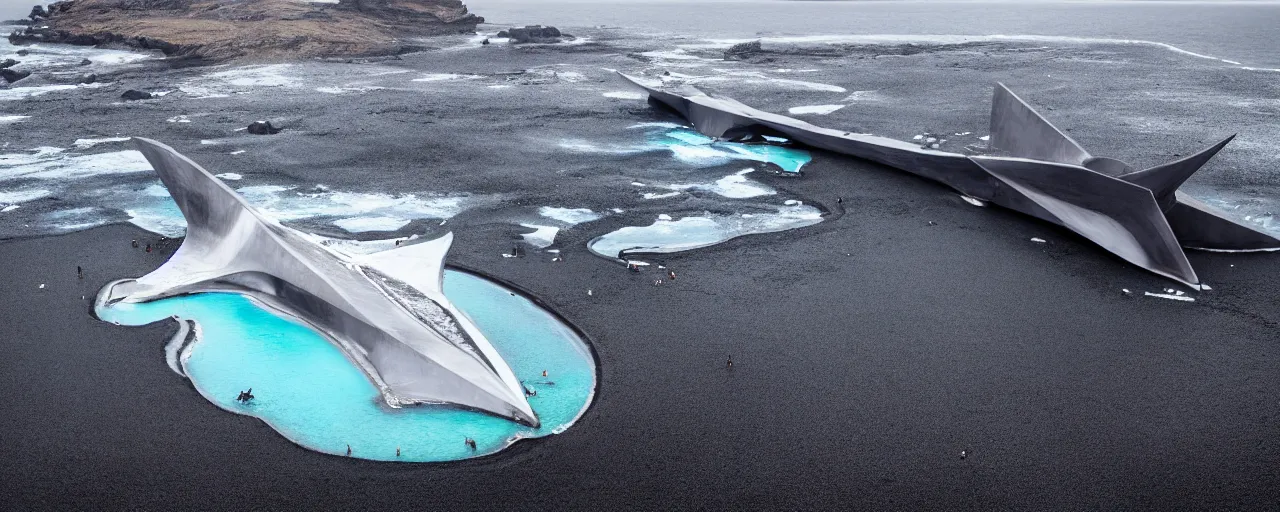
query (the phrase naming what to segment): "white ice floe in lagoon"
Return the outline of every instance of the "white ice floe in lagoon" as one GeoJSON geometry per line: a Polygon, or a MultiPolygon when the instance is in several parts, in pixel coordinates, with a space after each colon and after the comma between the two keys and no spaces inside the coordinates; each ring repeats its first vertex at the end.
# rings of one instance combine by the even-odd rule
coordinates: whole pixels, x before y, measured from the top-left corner
{"type": "Polygon", "coordinates": [[[333,224],[349,232],[355,233],[377,231],[395,231],[400,229],[412,222],[408,219],[386,216],[364,216],[362,217],[352,217],[335,220],[333,224]]]}
{"type": "Polygon", "coordinates": [[[84,155],[64,155],[61,148],[46,148],[36,148],[32,153],[0,154],[0,181],[19,179],[77,179],[101,175],[143,172],[150,171],[150,166],[140,152],[132,150],[84,155]]]}
{"type": "Polygon", "coordinates": [[[1031,242],[1038,243],[1046,243],[1048,242],[1044,239],[1036,237],[1034,237],[1030,239],[1031,242]]]}
{"type": "Polygon", "coordinates": [[[17,209],[21,206],[16,204],[12,204],[1,208],[0,209],[0,213],[9,212],[17,209]]]}
{"type": "Polygon", "coordinates": [[[27,119],[31,116],[21,115],[0,115],[0,124],[9,124],[19,122],[23,120],[27,119]]]}
{"type": "MultiPolygon", "coordinates": [[[[747,175],[755,169],[746,169],[739,172],[722,178],[713,183],[677,184],[667,187],[676,190],[696,190],[710,192],[731,199],[742,199],[776,194],[775,190],[767,186],[749,179],[747,175]]],[[[650,199],[646,193],[645,198],[650,199]]]]}
{"type": "Polygon", "coordinates": [[[221,179],[226,180],[231,180],[233,181],[240,180],[244,177],[241,174],[228,172],[224,173],[216,174],[215,176],[221,179]]]}
{"type": "Polygon", "coordinates": [[[535,230],[530,233],[525,233],[521,235],[524,240],[531,245],[538,248],[546,248],[552,246],[560,228],[556,227],[526,223],[521,223],[520,226],[535,230]]]}
{"type": "Polygon", "coordinates": [[[643,93],[635,91],[610,91],[601,94],[605,97],[617,99],[634,100],[643,100],[647,97],[643,93]]]}
{"type": "Polygon", "coordinates": [[[604,216],[587,208],[573,208],[545,206],[538,209],[539,215],[551,219],[556,220],[571,226],[597,220],[604,216]]]}
{"type": "Polygon", "coordinates": [[[776,212],[761,212],[749,217],[740,215],[708,214],[700,216],[688,216],[675,220],[667,214],[660,215],[651,225],[625,227],[598,237],[589,243],[589,249],[596,254],[611,258],[617,258],[626,253],[671,253],[711,246],[740,236],[773,232],[805,227],[822,221],[821,211],[806,205],[776,207],[776,212]]]}
{"type": "Polygon", "coordinates": [[[246,152],[246,150],[238,150],[228,153],[231,155],[238,155],[242,154],[246,152]]]}
{"type": "Polygon", "coordinates": [[[845,105],[839,104],[829,104],[827,105],[809,105],[792,107],[788,109],[788,113],[799,115],[805,114],[824,115],[830,114],[840,109],[845,107],[845,105]]]}
{"type": "Polygon", "coordinates": [[[129,141],[131,137],[108,137],[110,138],[87,139],[78,139],[73,142],[73,146],[78,149],[88,149],[100,144],[129,141]]]}
{"type": "Polygon", "coordinates": [[[961,194],[960,197],[967,203],[976,206],[982,207],[987,204],[983,201],[973,197],[961,194]]]}
{"type": "Polygon", "coordinates": [[[680,191],[674,191],[670,192],[661,193],[655,192],[650,192],[642,193],[641,197],[646,200],[650,200],[663,199],[673,197],[680,195],[680,191]]]}
{"type": "Polygon", "coordinates": [[[380,391],[334,345],[305,325],[280,317],[244,296],[228,293],[201,293],[139,304],[119,303],[107,306],[98,301],[94,310],[104,321],[141,325],[178,316],[180,322],[194,321],[199,333],[195,341],[179,347],[181,370],[204,397],[227,411],[259,417],[289,439],[312,450],[343,456],[350,444],[353,457],[383,461],[428,462],[456,460],[492,454],[519,440],[563,432],[583,414],[595,394],[595,361],[585,341],[553,315],[522,296],[488,280],[449,269],[444,274],[444,294],[480,327],[523,384],[537,391],[537,400],[529,400],[543,427],[535,429],[491,415],[447,406],[422,405],[391,409],[380,405],[380,391]],[[257,398],[247,406],[233,400],[251,382],[257,398]],[[464,436],[476,440],[475,452],[460,441],[464,436]]]}
{"type": "Polygon", "coordinates": [[[985,136],[982,136],[977,139],[984,141],[989,141],[990,137],[989,135],[985,136]]]}

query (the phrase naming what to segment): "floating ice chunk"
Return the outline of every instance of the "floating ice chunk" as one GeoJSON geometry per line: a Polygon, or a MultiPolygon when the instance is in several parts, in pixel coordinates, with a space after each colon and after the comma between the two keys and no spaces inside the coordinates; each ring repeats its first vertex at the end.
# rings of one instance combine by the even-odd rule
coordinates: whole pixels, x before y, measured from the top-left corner
{"type": "Polygon", "coordinates": [[[812,105],[792,107],[788,109],[788,113],[799,115],[805,114],[826,115],[834,112],[844,107],[846,105],[838,104],[830,104],[826,105],[812,105]]]}
{"type": "Polygon", "coordinates": [[[38,288],[41,289],[43,289],[47,286],[43,283],[41,283],[38,288]]]}
{"type": "Polygon", "coordinates": [[[0,181],[16,179],[75,179],[101,175],[143,172],[149,172],[152,168],[140,152],[134,150],[86,155],[64,156],[61,149],[42,147],[34,150],[34,154],[0,154],[0,181]]]}
{"type": "Polygon", "coordinates": [[[1034,237],[1029,240],[1036,243],[1046,243],[1046,240],[1036,237],[1034,237]]]}
{"type": "Polygon", "coordinates": [[[968,203],[975,206],[982,207],[986,205],[984,201],[970,196],[964,195],[959,195],[963,200],[968,203]]]}
{"type": "Polygon", "coordinates": [[[646,186],[644,183],[640,182],[632,182],[631,185],[636,186],[646,186]]]}
{"type": "Polygon", "coordinates": [[[231,155],[237,155],[242,154],[246,152],[246,150],[238,150],[228,153],[231,155]]]}
{"type": "Polygon", "coordinates": [[[539,208],[539,215],[571,225],[575,225],[600,219],[602,215],[586,208],[575,208],[553,207],[548,206],[539,208]]]}
{"type": "Polygon", "coordinates": [[[131,137],[109,137],[111,138],[88,139],[78,139],[73,142],[73,145],[78,149],[87,149],[100,144],[129,141],[131,137]]]}
{"type": "Polygon", "coordinates": [[[972,133],[970,132],[963,132],[961,133],[955,133],[956,136],[964,136],[969,135],[972,133]]]}
{"type": "Polygon", "coordinates": [[[368,216],[366,217],[355,217],[340,219],[333,222],[333,224],[350,232],[387,231],[394,231],[402,228],[410,222],[410,220],[401,218],[385,216],[368,216]]]}
{"type": "Polygon", "coordinates": [[[1201,291],[1208,291],[1213,289],[1208,285],[1206,284],[1201,284],[1200,287],[1201,291]]]}
{"type": "Polygon", "coordinates": [[[925,137],[922,135],[915,135],[913,138],[913,140],[921,140],[925,137]]]}
{"type": "MultiPolygon", "coordinates": [[[[755,170],[749,168],[734,174],[724,177],[711,184],[682,184],[672,185],[667,188],[678,190],[698,190],[710,192],[727,198],[736,199],[748,198],[776,194],[774,189],[749,179],[745,176],[755,170]]],[[[645,198],[650,200],[649,194],[645,194],[645,198]]],[[[663,197],[668,196],[663,193],[663,197]]]]}
{"type": "Polygon", "coordinates": [[[560,228],[552,226],[546,226],[534,224],[522,223],[521,226],[536,230],[531,233],[526,233],[521,235],[526,242],[535,247],[540,248],[546,248],[552,245],[557,234],[560,228]]]}
{"type": "Polygon", "coordinates": [[[19,115],[0,115],[0,124],[8,124],[18,122],[28,118],[31,116],[19,115]]]}
{"type": "Polygon", "coordinates": [[[803,202],[797,200],[791,199],[793,200],[787,200],[783,203],[788,206],[792,206],[801,205],[802,203],[803,202]]]}
{"type": "Polygon", "coordinates": [[[611,91],[601,94],[605,97],[617,99],[634,100],[642,100],[646,97],[643,93],[635,91],[611,91]]]}
{"type": "Polygon", "coordinates": [[[669,122],[645,122],[634,124],[628,127],[629,129],[646,128],[680,129],[687,129],[687,127],[680,124],[669,122]]]}
{"type": "Polygon", "coordinates": [[[621,208],[611,208],[611,211],[614,213],[619,214],[624,213],[624,210],[621,208]]]}
{"type": "Polygon", "coordinates": [[[633,226],[625,227],[596,238],[589,245],[589,249],[599,255],[615,258],[626,252],[670,253],[710,246],[744,235],[774,232],[816,224],[821,221],[821,212],[810,206],[799,205],[788,207],[779,207],[776,213],[761,213],[749,218],[733,215],[708,214],[703,216],[687,216],[675,221],[667,214],[660,215],[654,223],[647,226],[633,226]]]}
{"type": "Polygon", "coordinates": [[[413,79],[414,82],[431,82],[455,80],[479,78],[481,77],[477,75],[465,75],[449,73],[429,73],[431,74],[426,74],[419,78],[413,79]]]}
{"type": "Polygon", "coordinates": [[[187,115],[179,115],[170,118],[165,121],[173,123],[190,123],[191,121],[187,115]]]}
{"type": "Polygon", "coordinates": [[[12,204],[10,205],[3,207],[5,208],[0,209],[0,213],[3,213],[12,211],[17,209],[21,206],[16,204],[12,204]]]}
{"type": "Polygon", "coordinates": [[[860,101],[864,100],[871,99],[876,91],[872,90],[864,90],[862,91],[854,91],[841,101],[847,102],[860,101]]]}
{"type": "Polygon", "coordinates": [[[642,194],[643,199],[650,200],[668,198],[680,195],[680,191],[672,191],[674,192],[660,193],[650,192],[642,194]]]}
{"type": "Polygon", "coordinates": [[[216,174],[215,176],[224,180],[240,180],[244,177],[241,174],[228,172],[229,173],[224,173],[216,174]]]}
{"type": "Polygon", "coordinates": [[[1187,302],[1193,302],[1196,300],[1194,298],[1183,295],[1175,295],[1171,294],[1161,293],[1144,292],[1144,295],[1147,296],[1168,299],[1187,302]]]}
{"type": "Polygon", "coordinates": [[[988,134],[987,136],[985,136],[979,137],[979,140],[985,141],[989,141],[990,137],[988,134]]]}
{"type": "Polygon", "coordinates": [[[20,190],[12,190],[8,191],[0,190],[0,203],[11,204],[22,203],[49,196],[52,193],[46,189],[24,189],[20,190]]]}

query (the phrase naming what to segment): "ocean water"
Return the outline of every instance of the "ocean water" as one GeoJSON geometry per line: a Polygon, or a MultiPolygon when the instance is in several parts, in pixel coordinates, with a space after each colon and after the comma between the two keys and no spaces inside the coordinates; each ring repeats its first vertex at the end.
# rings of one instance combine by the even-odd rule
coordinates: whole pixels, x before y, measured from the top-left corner
{"type": "Polygon", "coordinates": [[[374,385],[337,347],[308,327],[270,312],[242,295],[230,293],[204,293],[139,304],[118,304],[97,308],[101,319],[125,325],[142,325],[175,317],[197,321],[202,337],[185,352],[182,367],[202,395],[223,409],[260,418],[293,442],[322,453],[344,455],[349,444],[353,457],[383,461],[428,462],[456,460],[496,453],[519,439],[536,438],[564,431],[583,413],[592,400],[596,384],[595,362],[586,342],[554,316],[527,299],[491,281],[467,273],[450,270],[445,272],[444,293],[481,328],[524,385],[538,393],[528,399],[543,425],[536,429],[487,414],[434,404],[390,409],[374,385]],[[234,400],[240,391],[251,388],[256,398],[246,405],[234,400]],[[474,451],[464,444],[467,436],[475,440],[477,447],[474,451]]]}

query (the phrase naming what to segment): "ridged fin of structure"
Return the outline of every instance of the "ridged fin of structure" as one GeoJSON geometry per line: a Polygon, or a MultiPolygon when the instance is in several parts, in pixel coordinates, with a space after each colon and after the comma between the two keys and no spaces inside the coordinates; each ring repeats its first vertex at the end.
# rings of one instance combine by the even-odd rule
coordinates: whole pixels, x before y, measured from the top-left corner
{"type": "Polygon", "coordinates": [[[439,238],[357,257],[355,261],[372,268],[412,286],[433,299],[443,295],[443,281],[444,261],[454,239],[453,233],[449,232],[439,238]]]}
{"type": "Polygon", "coordinates": [[[1176,161],[1123,175],[1118,178],[1151,190],[1163,210],[1167,211],[1176,203],[1175,193],[1180,186],[1193,174],[1199,170],[1236,136],[1234,134],[1201,151],[1176,161]]]}
{"type": "Polygon", "coordinates": [[[1053,162],[1081,166],[1092,157],[1078,143],[1058,129],[1000,82],[996,84],[993,95],[990,125],[990,144],[993,148],[1008,152],[1013,157],[1053,162]]]}
{"type": "Polygon", "coordinates": [[[969,157],[977,164],[1012,189],[1047,212],[1055,221],[1118,256],[1140,267],[1193,286],[1198,285],[1199,280],[1154,198],[1147,189],[1082,167],[1013,158],[969,157]]]}
{"type": "Polygon", "coordinates": [[[1165,214],[1172,229],[1184,247],[1216,251],[1248,252],[1257,251],[1280,251],[1280,239],[1230,220],[1219,212],[1197,200],[1179,192],[1174,192],[1174,205],[1165,214]]]}
{"type": "Polygon", "coordinates": [[[443,256],[452,238],[448,236],[417,246],[404,247],[402,253],[372,258],[373,264],[392,269],[397,279],[408,279],[461,324],[475,352],[452,342],[388,295],[385,287],[360,270],[358,261],[325,249],[307,236],[257,212],[234,191],[196,163],[161,143],[144,139],[134,140],[159,175],[188,222],[187,236],[175,254],[160,268],[138,279],[113,288],[109,299],[142,302],[180,294],[232,287],[250,293],[314,325],[331,339],[376,382],[389,399],[449,403],[485,411],[536,427],[539,423],[518,379],[481,331],[439,292],[443,256]],[[399,263],[416,265],[420,277],[413,279],[399,263]]]}

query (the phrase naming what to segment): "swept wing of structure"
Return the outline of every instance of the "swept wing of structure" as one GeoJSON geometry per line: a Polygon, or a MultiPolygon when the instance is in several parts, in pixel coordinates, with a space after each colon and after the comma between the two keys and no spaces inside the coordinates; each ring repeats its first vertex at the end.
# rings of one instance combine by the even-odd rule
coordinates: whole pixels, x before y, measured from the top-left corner
{"type": "Polygon", "coordinates": [[[781,136],[807,146],[870,160],[943,183],[962,193],[1066,227],[1125,260],[1157,274],[1197,287],[1200,281],[1183,252],[1183,247],[1219,251],[1267,251],[1280,249],[1279,239],[1235,222],[1176,189],[1229,142],[1235,135],[1181,160],[1138,171],[1119,160],[1091,155],[1001,84],[996,86],[993,98],[990,145],[1008,156],[971,156],[925,148],[893,139],[820,127],[792,118],[758,110],[728,98],[709,95],[689,86],[674,91],[622,74],[624,78],[649,93],[650,99],[672,108],[706,136],[739,141],[760,140],[763,135],[781,136]]]}
{"type": "Polygon", "coordinates": [[[194,162],[165,145],[136,137],[135,143],[160,176],[188,223],[186,239],[165,265],[136,280],[119,283],[109,291],[108,301],[142,302],[199,291],[222,290],[241,292],[315,327],[336,343],[379,386],[389,403],[447,403],[484,411],[534,426],[540,424],[510,368],[470,319],[452,305],[442,292],[443,261],[453,235],[366,256],[349,256],[329,250],[311,237],[265,217],[231,189],[194,162]]]}

